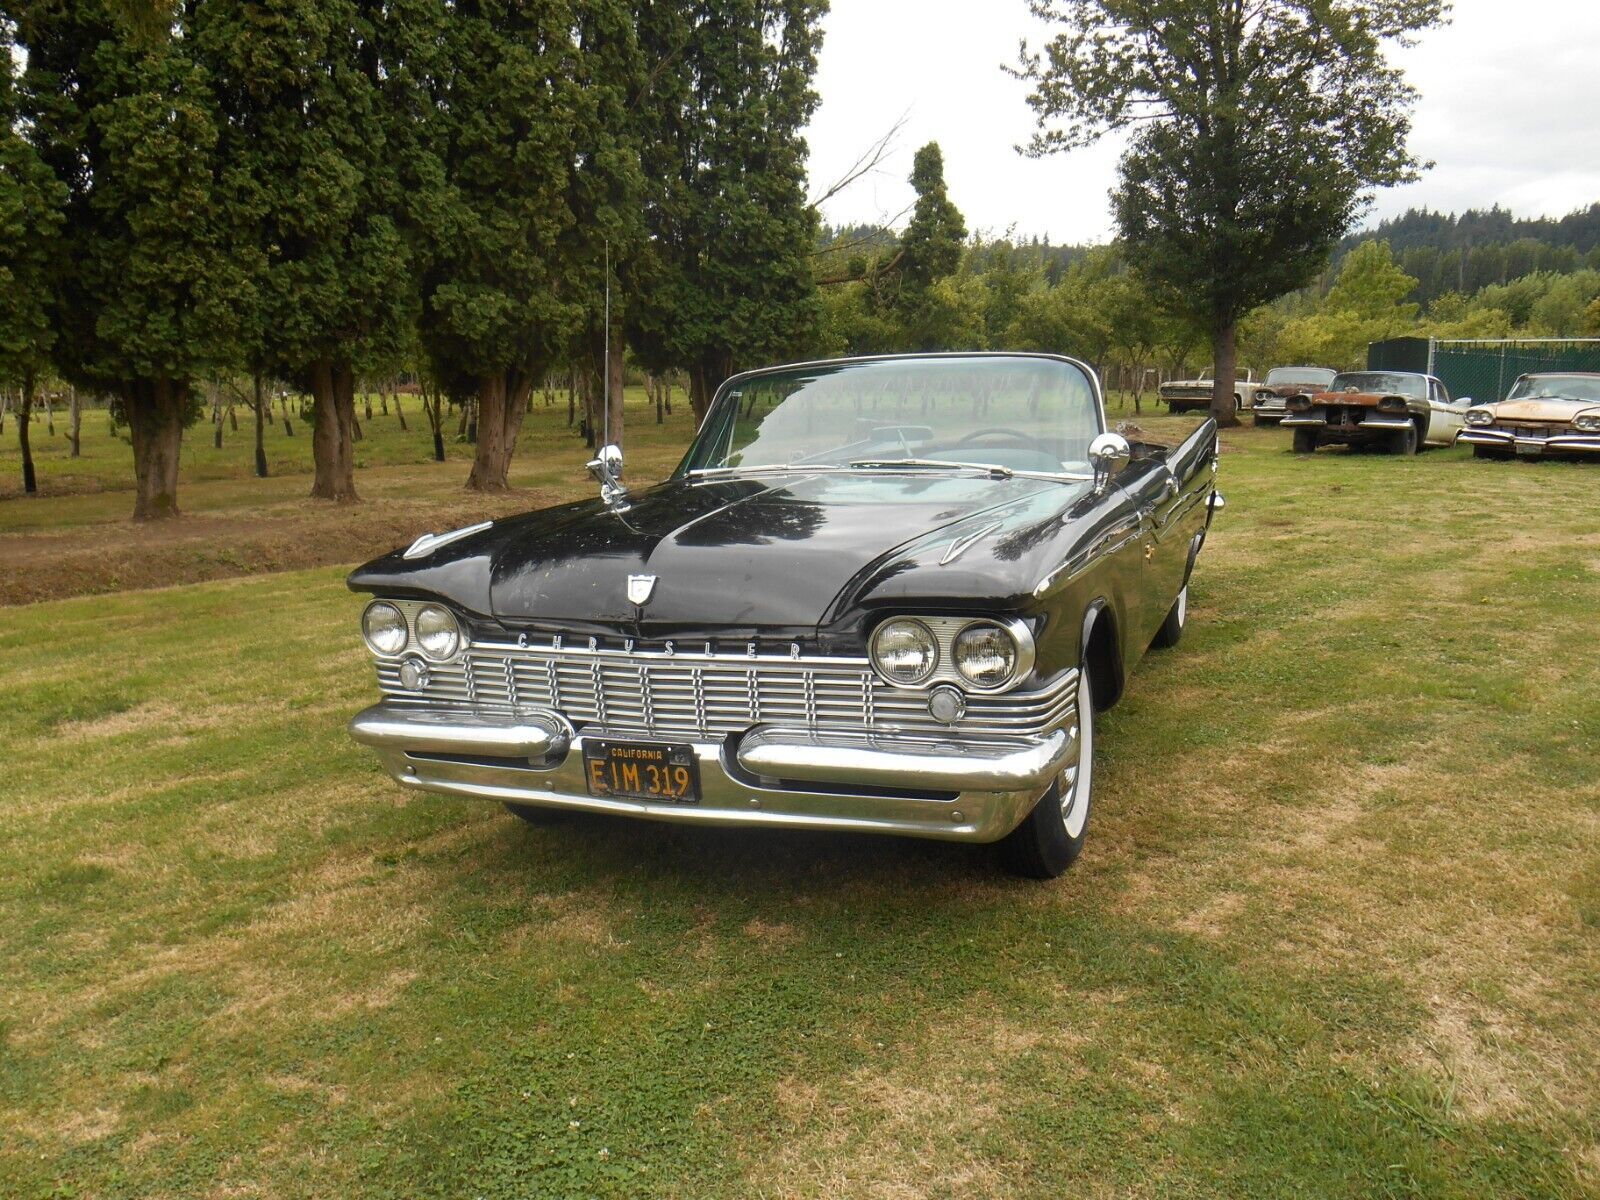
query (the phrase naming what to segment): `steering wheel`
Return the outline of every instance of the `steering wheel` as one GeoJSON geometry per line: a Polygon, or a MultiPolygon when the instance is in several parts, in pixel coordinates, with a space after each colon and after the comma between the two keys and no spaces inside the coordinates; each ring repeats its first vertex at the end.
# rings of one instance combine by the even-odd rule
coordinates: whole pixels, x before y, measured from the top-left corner
{"type": "Polygon", "coordinates": [[[963,446],[988,438],[1006,438],[1025,448],[1033,448],[1038,441],[1037,437],[1028,435],[1010,428],[992,427],[974,431],[960,438],[954,445],[963,446]]]}

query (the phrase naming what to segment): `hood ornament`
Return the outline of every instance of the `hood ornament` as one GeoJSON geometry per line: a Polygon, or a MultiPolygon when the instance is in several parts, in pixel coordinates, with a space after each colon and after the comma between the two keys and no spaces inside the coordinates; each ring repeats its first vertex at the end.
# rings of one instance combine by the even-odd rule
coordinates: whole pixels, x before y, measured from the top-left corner
{"type": "Polygon", "coordinates": [[[629,575],[627,581],[627,598],[634,605],[641,608],[650,601],[658,576],[650,575],[629,575]]]}

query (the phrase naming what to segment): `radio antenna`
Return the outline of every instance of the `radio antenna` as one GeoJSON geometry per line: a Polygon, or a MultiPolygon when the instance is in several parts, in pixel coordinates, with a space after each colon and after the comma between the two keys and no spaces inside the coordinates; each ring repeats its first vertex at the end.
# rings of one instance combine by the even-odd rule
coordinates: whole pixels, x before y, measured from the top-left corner
{"type": "Polygon", "coordinates": [[[603,404],[603,428],[596,442],[597,446],[606,445],[610,432],[610,422],[609,418],[611,401],[610,392],[610,296],[609,238],[605,243],[604,323],[603,404]]]}

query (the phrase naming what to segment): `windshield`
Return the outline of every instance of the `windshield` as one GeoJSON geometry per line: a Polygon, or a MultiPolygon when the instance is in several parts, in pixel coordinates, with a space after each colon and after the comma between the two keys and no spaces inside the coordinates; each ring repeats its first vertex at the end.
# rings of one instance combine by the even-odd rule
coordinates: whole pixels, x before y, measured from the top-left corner
{"type": "Polygon", "coordinates": [[[1270,385],[1296,385],[1326,387],[1334,380],[1336,374],[1332,370],[1313,368],[1276,368],[1269,372],[1264,383],[1270,385]]]}
{"type": "Polygon", "coordinates": [[[1600,375],[1542,375],[1524,377],[1517,380],[1507,398],[1511,400],[1531,398],[1563,398],[1584,401],[1600,402],[1600,375]]]}
{"type": "Polygon", "coordinates": [[[1427,398],[1427,382],[1425,377],[1415,374],[1392,372],[1346,372],[1335,376],[1329,391],[1352,391],[1364,393],[1400,395],[1423,399],[1427,398]]]}
{"type": "Polygon", "coordinates": [[[972,466],[1051,475],[1089,473],[1087,445],[1103,428],[1094,390],[1086,370],[1069,363],[1037,357],[912,358],[818,364],[756,375],[723,392],[679,470],[831,468],[972,466]]]}

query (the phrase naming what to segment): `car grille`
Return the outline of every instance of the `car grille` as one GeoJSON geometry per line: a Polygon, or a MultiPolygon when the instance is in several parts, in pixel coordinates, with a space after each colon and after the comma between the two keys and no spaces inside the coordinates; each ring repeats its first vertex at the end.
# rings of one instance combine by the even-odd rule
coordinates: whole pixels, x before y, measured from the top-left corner
{"type": "Polygon", "coordinates": [[[1191,399],[1208,398],[1213,395],[1213,389],[1209,388],[1181,387],[1162,387],[1159,394],[1164,397],[1191,399]]]}
{"type": "Polygon", "coordinates": [[[1571,427],[1567,425],[1507,420],[1497,423],[1507,430],[1520,436],[1529,437],[1549,437],[1571,432],[1571,427]]]}
{"type": "Polygon", "coordinates": [[[761,724],[839,731],[926,734],[947,737],[964,733],[1031,736],[1059,727],[1071,716],[1077,672],[1066,671],[1043,690],[968,697],[966,716],[949,726],[929,716],[925,690],[900,690],[883,683],[865,659],[703,656],[613,651],[566,651],[477,644],[453,663],[430,664],[427,688],[408,691],[399,680],[400,659],[381,659],[376,664],[378,681],[389,702],[407,705],[443,705],[504,711],[525,708],[555,709],[579,729],[591,724],[611,732],[716,740],[761,724]]]}

